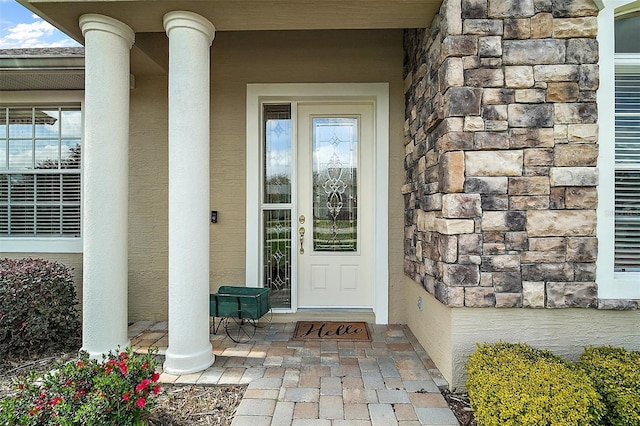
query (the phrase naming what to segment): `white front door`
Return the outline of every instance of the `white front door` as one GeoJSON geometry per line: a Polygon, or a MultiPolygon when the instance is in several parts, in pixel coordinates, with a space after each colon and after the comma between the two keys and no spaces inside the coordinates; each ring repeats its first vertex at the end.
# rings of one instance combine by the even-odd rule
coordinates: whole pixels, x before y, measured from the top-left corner
{"type": "Polygon", "coordinates": [[[374,179],[373,164],[374,137],[373,103],[358,103],[338,104],[298,103],[297,108],[297,202],[294,210],[297,214],[294,225],[297,229],[297,275],[296,279],[298,308],[331,307],[346,307],[371,308],[373,304],[372,258],[373,254],[373,183],[374,179]]]}
{"type": "Polygon", "coordinates": [[[299,308],[372,308],[378,323],[385,324],[388,320],[388,192],[389,92],[387,83],[323,84],[251,84],[247,86],[247,155],[246,285],[252,287],[267,287],[271,289],[271,306],[278,312],[294,312],[299,308]]]}

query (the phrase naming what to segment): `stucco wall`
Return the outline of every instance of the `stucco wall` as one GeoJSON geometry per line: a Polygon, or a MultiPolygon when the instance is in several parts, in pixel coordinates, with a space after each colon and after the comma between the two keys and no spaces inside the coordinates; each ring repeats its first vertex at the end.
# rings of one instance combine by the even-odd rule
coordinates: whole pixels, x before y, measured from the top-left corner
{"type": "Polygon", "coordinates": [[[618,311],[575,308],[569,309],[517,309],[485,308],[453,308],[445,306],[407,276],[404,291],[407,302],[405,308],[408,318],[407,324],[428,353],[452,389],[463,389],[466,381],[465,364],[469,355],[475,351],[477,343],[504,341],[516,343],[523,342],[539,348],[547,349],[567,359],[577,359],[586,345],[604,345],[621,346],[631,350],[640,350],[640,311],[618,311]],[[422,307],[417,306],[419,297],[422,302],[422,307]]]}
{"type": "Polygon", "coordinates": [[[418,340],[422,345],[445,378],[450,384],[453,380],[452,331],[452,309],[444,305],[424,290],[422,286],[409,278],[404,278],[405,311],[407,318],[407,324],[418,340]]]}
{"type": "Polygon", "coordinates": [[[547,349],[568,359],[577,359],[586,345],[602,345],[621,346],[631,350],[640,350],[640,311],[616,311],[574,308],[568,309],[536,309],[452,308],[452,379],[450,383],[453,388],[462,388],[466,379],[464,364],[467,358],[476,348],[476,343],[501,341],[514,342],[525,342],[535,347],[547,349]]]}
{"type": "MultiPolygon", "coordinates": [[[[400,190],[404,180],[403,162],[404,152],[403,140],[404,102],[402,72],[403,51],[401,31],[222,32],[217,34],[211,49],[211,209],[219,212],[218,224],[211,224],[211,256],[210,271],[212,292],[222,284],[243,285],[245,274],[245,131],[246,87],[247,83],[388,82],[390,86],[390,230],[390,322],[404,322],[400,285],[403,278],[402,258],[403,202],[400,190]]],[[[166,318],[167,292],[167,126],[166,77],[138,77],[132,95],[131,106],[129,280],[129,320],[166,318]]]]}
{"type": "Polygon", "coordinates": [[[167,133],[168,126],[167,81],[166,77],[137,77],[135,89],[131,90],[130,122],[129,189],[129,321],[143,320],[167,320],[168,250],[167,246],[168,236],[168,156],[167,133]]]}

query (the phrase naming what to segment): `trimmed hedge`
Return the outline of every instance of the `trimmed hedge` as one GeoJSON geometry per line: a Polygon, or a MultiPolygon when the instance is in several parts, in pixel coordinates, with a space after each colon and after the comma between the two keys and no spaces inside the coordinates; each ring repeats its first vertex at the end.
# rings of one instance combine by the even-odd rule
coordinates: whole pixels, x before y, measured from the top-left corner
{"type": "Polygon", "coordinates": [[[628,351],[622,348],[608,347],[586,347],[579,361],[578,365],[589,375],[597,390],[602,396],[606,409],[606,413],[602,420],[602,425],[621,426],[640,426],[640,352],[634,351],[628,351]]]}
{"type": "Polygon", "coordinates": [[[560,426],[597,425],[604,413],[604,404],[586,373],[547,351],[536,349],[524,344],[497,343],[493,344],[478,345],[477,351],[470,356],[467,364],[468,380],[466,385],[478,425],[483,426],[549,425],[560,426]]]}
{"type": "Polygon", "coordinates": [[[55,261],[27,258],[25,259],[0,259],[0,353],[18,355],[29,355],[45,353],[50,350],[56,350],[72,348],[77,349],[80,326],[79,313],[76,307],[78,302],[71,272],[67,267],[55,261]]]}

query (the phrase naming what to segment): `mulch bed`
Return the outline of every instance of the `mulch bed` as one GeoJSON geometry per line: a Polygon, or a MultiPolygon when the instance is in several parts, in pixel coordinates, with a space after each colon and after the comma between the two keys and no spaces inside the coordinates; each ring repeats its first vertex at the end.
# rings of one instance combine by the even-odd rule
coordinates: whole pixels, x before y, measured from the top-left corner
{"type": "Polygon", "coordinates": [[[442,393],[449,406],[460,423],[461,426],[476,426],[477,424],[474,418],[473,411],[470,404],[468,394],[464,393],[453,393],[447,390],[443,390],[442,393]]]}
{"type": "Polygon", "coordinates": [[[243,386],[228,386],[176,385],[162,384],[163,391],[157,399],[157,405],[152,409],[148,420],[150,425],[155,426],[217,425],[226,426],[230,425],[236,410],[247,388],[243,386]]]}

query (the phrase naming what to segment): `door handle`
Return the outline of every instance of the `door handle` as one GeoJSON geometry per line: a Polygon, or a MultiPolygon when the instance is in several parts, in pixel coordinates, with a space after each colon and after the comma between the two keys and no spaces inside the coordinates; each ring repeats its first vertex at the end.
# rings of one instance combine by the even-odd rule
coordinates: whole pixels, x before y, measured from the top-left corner
{"type": "Polygon", "coordinates": [[[299,252],[302,256],[304,253],[304,249],[303,245],[304,241],[305,229],[304,227],[300,227],[298,233],[299,231],[299,235],[300,247],[299,252]]]}

